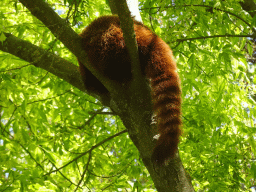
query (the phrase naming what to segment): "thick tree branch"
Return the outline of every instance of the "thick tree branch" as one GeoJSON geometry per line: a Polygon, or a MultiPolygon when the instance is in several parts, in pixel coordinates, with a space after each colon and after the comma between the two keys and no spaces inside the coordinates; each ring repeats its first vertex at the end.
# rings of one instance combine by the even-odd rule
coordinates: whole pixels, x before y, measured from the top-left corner
{"type": "Polygon", "coordinates": [[[132,20],[129,20],[130,16],[125,0],[114,0],[118,13],[121,23],[121,27],[123,31],[126,45],[129,52],[129,56],[133,57],[132,64],[132,68],[133,80],[131,84],[132,90],[136,90],[129,94],[130,98],[128,101],[129,106],[127,112],[125,112],[120,116],[123,120],[124,124],[128,130],[130,137],[140,152],[142,159],[150,174],[155,184],[155,186],[159,192],[173,191],[182,192],[190,192],[194,191],[194,190],[186,174],[180,158],[178,154],[170,161],[168,166],[164,167],[159,167],[157,173],[151,159],[152,150],[154,143],[152,140],[152,135],[154,132],[149,122],[152,110],[151,105],[150,89],[145,82],[145,78],[140,76],[142,75],[140,68],[138,57],[138,51],[137,44],[134,37],[133,23],[132,20]],[[124,116],[128,116],[129,120],[124,116]]]}
{"type": "Polygon", "coordinates": [[[71,52],[75,54],[76,53],[81,52],[81,47],[78,34],[73,31],[72,29],[65,20],[60,17],[57,14],[45,1],[41,0],[20,0],[21,3],[38,19],[53,33],[55,37],[59,39],[71,52]]]}
{"type": "Polygon", "coordinates": [[[76,33],[72,29],[65,20],[60,17],[47,3],[42,0],[20,0],[21,3],[37,18],[54,34],[56,38],[57,38],[75,55],[76,55],[79,60],[80,61],[84,64],[85,64],[88,69],[100,80],[109,91],[114,92],[115,92],[116,89],[120,87],[118,84],[105,77],[105,76],[95,69],[93,67],[90,63],[87,56],[86,52],[84,51],[83,50],[81,42],[81,37],[76,33]]]}
{"type": "Polygon", "coordinates": [[[8,33],[4,33],[7,38],[6,39],[3,43],[0,43],[0,50],[9,53],[22,59],[32,64],[37,67],[44,69],[61,78],[69,83],[74,86],[83,91],[85,91],[79,72],[78,67],[72,63],[66,60],[61,58],[56,55],[49,52],[39,47],[34,45],[27,41],[22,40],[8,33]]]}
{"type": "Polygon", "coordinates": [[[140,79],[142,79],[142,74],[139,61],[138,45],[137,44],[134,29],[134,23],[127,5],[126,0],[115,0],[115,6],[117,9],[118,15],[121,23],[121,27],[124,35],[125,45],[126,43],[127,48],[131,61],[133,79],[138,82],[139,82],[140,79]]]}

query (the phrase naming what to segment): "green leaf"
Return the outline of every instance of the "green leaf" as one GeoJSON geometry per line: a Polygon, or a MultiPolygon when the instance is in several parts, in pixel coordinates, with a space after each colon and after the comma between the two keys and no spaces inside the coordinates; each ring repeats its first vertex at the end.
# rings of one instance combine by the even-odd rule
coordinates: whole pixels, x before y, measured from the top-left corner
{"type": "Polygon", "coordinates": [[[251,44],[247,44],[247,47],[249,55],[252,56],[253,52],[253,46],[252,48],[251,44]]]}
{"type": "Polygon", "coordinates": [[[3,43],[6,39],[7,38],[4,34],[4,33],[0,31],[0,41],[3,43]]]}

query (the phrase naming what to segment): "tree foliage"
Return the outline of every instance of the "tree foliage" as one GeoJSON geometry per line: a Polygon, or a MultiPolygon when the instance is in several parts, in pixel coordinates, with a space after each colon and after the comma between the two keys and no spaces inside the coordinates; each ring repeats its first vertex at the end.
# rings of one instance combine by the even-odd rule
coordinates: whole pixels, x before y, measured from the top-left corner
{"type": "MultiPolygon", "coordinates": [[[[183,134],[179,148],[180,154],[183,164],[190,176],[196,191],[248,191],[256,184],[255,143],[256,131],[255,127],[254,74],[255,26],[256,20],[252,11],[245,9],[244,4],[250,4],[249,0],[242,3],[236,0],[216,1],[193,0],[189,1],[176,1],[172,4],[167,1],[157,1],[142,0],[139,5],[144,24],[148,26],[170,45],[176,58],[182,85],[183,134]]],[[[0,57],[0,191],[118,191],[153,191],[154,186],[149,174],[140,158],[138,151],[129,138],[121,121],[97,100],[56,76],[2,50],[0,57]]],[[[4,42],[6,38],[4,32],[8,32],[21,39],[26,40],[66,60],[77,64],[75,56],[38,20],[18,1],[1,0],[0,7],[0,41],[4,42]]],[[[103,0],[79,1],[67,1],[47,0],[52,8],[78,33],[94,19],[100,15],[112,14],[103,0]]]]}

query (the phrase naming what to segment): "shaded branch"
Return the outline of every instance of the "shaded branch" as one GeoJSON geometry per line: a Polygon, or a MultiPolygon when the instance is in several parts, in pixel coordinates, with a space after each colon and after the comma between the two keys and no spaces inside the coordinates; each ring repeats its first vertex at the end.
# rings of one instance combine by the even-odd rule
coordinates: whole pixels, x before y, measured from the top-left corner
{"type": "Polygon", "coordinates": [[[77,191],[77,190],[84,178],[86,172],[87,172],[91,158],[92,154],[91,155],[92,151],[90,151],[89,154],[88,160],[86,164],[85,168],[82,174],[81,178],[78,183],[76,189],[73,191],[77,191]]]}
{"type": "MultiPolygon", "coordinates": [[[[195,7],[204,7],[213,9],[219,11],[227,13],[239,19],[249,26],[250,28],[251,26],[251,24],[249,23],[244,19],[240,16],[236,14],[229,11],[214,7],[207,5],[182,5],[182,7],[192,6],[195,7]]],[[[254,33],[256,32],[255,29],[252,28],[252,29],[254,32],[254,33]]]]}
{"type": "MultiPolygon", "coordinates": [[[[22,66],[10,69],[6,70],[0,71],[0,73],[9,72],[9,71],[18,70],[28,66],[32,65],[34,64],[29,64],[22,66]]],[[[0,48],[1,50],[1,46],[0,48]]]]}
{"type": "Polygon", "coordinates": [[[121,170],[116,173],[117,174],[106,176],[100,176],[95,174],[89,170],[87,171],[89,172],[91,172],[89,173],[95,176],[95,177],[104,178],[111,178],[116,177],[123,174],[127,168],[131,165],[134,160],[131,161],[121,170]]]}
{"type": "MultiPolygon", "coordinates": [[[[62,176],[64,178],[72,184],[80,188],[80,189],[82,188],[78,186],[74,183],[68,178],[60,171],[57,172],[60,173],[62,176]]],[[[56,168],[57,168],[55,164],[49,160],[52,165],[56,168]]]]}
{"type": "Polygon", "coordinates": [[[142,79],[142,74],[139,60],[139,56],[138,47],[135,35],[134,26],[134,22],[132,18],[131,19],[131,14],[129,10],[127,5],[126,0],[114,0],[117,10],[121,25],[121,29],[122,29],[126,47],[128,51],[129,57],[131,60],[131,66],[133,78],[135,81],[139,82],[140,79],[142,79]]]}
{"type": "MultiPolygon", "coordinates": [[[[224,12],[233,16],[237,18],[242,21],[250,27],[252,27],[250,23],[249,23],[244,19],[240,16],[236,14],[229,11],[214,7],[207,5],[179,5],[176,7],[203,7],[213,9],[219,11],[224,12]]],[[[240,2],[240,3],[244,10],[245,10],[250,13],[252,17],[256,14],[252,14],[253,12],[252,11],[256,9],[255,5],[256,4],[252,5],[253,0],[245,0],[244,3],[240,2]],[[242,5],[243,3],[244,7],[242,5]],[[247,5],[248,4],[250,5],[247,5]]],[[[162,7],[152,7],[150,8],[144,8],[147,9],[159,9],[162,7]]],[[[164,6],[164,8],[172,8],[177,6],[164,6]]],[[[252,29],[255,34],[256,31],[253,27],[252,29]]],[[[143,10],[142,8],[141,10],[143,10]]]]}
{"type": "Polygon", "coordinates": [[[31,104],[44,101],[50,100],[61,96],[67,93],[70,93],[71,91],[72,90],[68,90],[58,95],[52,97],[39,100],[29,102],[26,104],[31,104]]]}
{"type": "Polygon", "coordinates": [[[72,160],[66,164],[61,167],[46,174],[44,176],[50,175],[52,173],[59,171],[61,169],[62,169],[67,166],[73,162],[77,160],[88,153],[89,153],[94,149],[106,142],[122,134],[127,132],[127,130],[124,130],[111,136],[95,145],[91,147],[91,149],[83,153],[72,160]]]}
{"type": "Polygon", "coordinates": [[[178,39],[173,42],[180,42],[193,40],[202,39],[212,38],[219,37],[248,37],[255,38],[255,35],[234,35],[229,34],[225,35],[220,35],[206,36],[200,37],[190,38],[178,39]]]}

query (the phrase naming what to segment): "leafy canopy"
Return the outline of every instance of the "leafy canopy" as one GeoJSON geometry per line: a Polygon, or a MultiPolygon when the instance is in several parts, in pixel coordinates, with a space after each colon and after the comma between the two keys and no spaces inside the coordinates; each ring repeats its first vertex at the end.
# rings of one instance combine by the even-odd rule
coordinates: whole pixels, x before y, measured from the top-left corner
{"type": "MultiPolygon", "coordinates": [[[[170,45],[176,58],[182,83],[183,105],[183,134],[179,149],[183,163],[191,177],[195,189],[199,191],[248,191],[255,181],[256,174],[255,155],[255,138],[254,79],[254,54],[255,43],[252,37],[256,20],[243,10],[238,1],[231,0],[225,1],[202,1],[198,0],[184,1],[179,1],[172,5],[165,1],[152,1],[144,0],[139,3],[144,24],[148,25],[163,39],[170,45]]],[[[115,137],[107,139],[111,136],[125,129],[118,117],[111,115],[109,109],[105,108],[95,99],[80,91],[61,79],[20,59],[5,52],[0,52],[0,175],[0,191],[70,191],[74,190],[95,191],[101,190],[112,191],[124,190],[153,191],[153,183],[141,161],[137,150],[125,132],[115,137]],[[76,186],[81,183],[80,187],[76,186]]],[[[0,7],[0,19],[1,32],[10,32],[17,37],[26,40],[51,52],[73,63],[77,63],[76,58],[50,33],[48,29],[17,1],[12,2],[1,0],[0,7]]],[[[95,18],[100,15],[110,14],[110,10],[103,0],[83,1],[67,1],[47,0],[53,9],[64,18],[69,17],[69,21],[73,28],[78,33],[95,18]]],[[[1,33],[0,40],[4,42],[5,36],[1,33]]]]}

